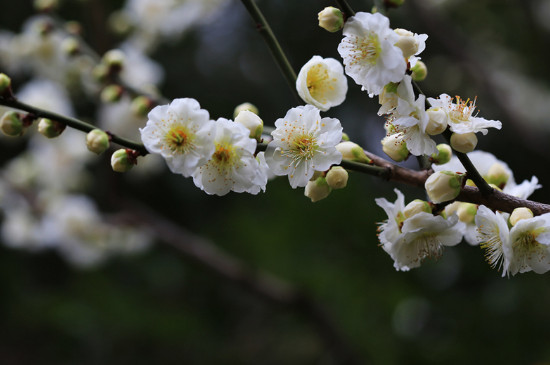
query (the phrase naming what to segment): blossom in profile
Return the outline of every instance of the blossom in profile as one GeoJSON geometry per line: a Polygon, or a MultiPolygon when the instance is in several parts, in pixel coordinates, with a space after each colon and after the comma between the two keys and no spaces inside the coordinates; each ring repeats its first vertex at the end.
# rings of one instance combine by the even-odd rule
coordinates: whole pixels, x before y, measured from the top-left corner
{"type": "Polygon", "coordinates": [[[173,100],[170,104],[155,107],[148,115],[148,120],[145,128],[140,128],[141,138],[146,148],[150,153],[159,154],[165,159],[168,166],[172,172],[181,174],[186,177],[191,176],[196,169],[208,161],[215,149],[213,141],[214,137],[214,122],[210,120],[208,111],[201,109],[199,104],[195,99],[187,98],[173,100]]]}
{"type": "Polygon", "coordinates": [[[427,99],[431,106],[442,108],[446,113],[448,117],[448,125],[451,131],[458,134],[473,133],[481,132],[484,136],[488,132],[487,128],[492,128],[501,129],[502,125],[500,121],[492,120],[488,120],[477,116],[474,112],[476,107],[475,104],[476,100],[464,100],[458,96],[456,98],[456,103],[448,94],[441,94],[438,99],[430,98],[427,99]]]}
{"type": "Polygon", "coordinates": [[[407,66],[401,49],[395,45],[399,39],[399,35],[389,27],[389,19],[379,13],[375,14],[360,12],[348,19],[343,30],[344,38],[338,46],[338,51],[344,61],[346,73],[358,84],[362,86],[362,90],[366,90],[370,96],[377,95],[381,92],[385,85],[391,82],[398,82],[403,79],[407,66]]]}
{"type": "Polygon", "coordinates": [[[272,133],[273,139],[269,144],[265,155],[268,166],[275,175],[281,176],[288,175],[290,184],[293,188],[304,187],[316,171],[327,171],[331,165],[340,163],[343,155],[335,148],[342,138],[342,128],[339,120],[332,118],[321,118],[319,109],[310,105],[291,108],[284,118],[278,119],[275,123],[276,128],[272,133]]]}
{"type": "Polygon", "coordinates": [[[424,259],[430,257],[440,257],[444,246],[454,246],[462,240],[462,233],[456,225],[457,220],[456,215],[447,220],[441,216],[435,216],[430,212],[417,208],[417,202],[413,202],[404,207],[404,196],[399,190],[395,189],[397,196],[395,203],[390,203],[384,198],[375,199],[377,205],[384,209],[389,218],[379,226],[379,238],[382,247],[394,261],[395,270],[407,271],[413,268],[419,267],[424,259]],[[409,205],[413,205],[415,209],[408,209],[409,205]]]}
{"type": "Polygon", "coordinates": [[[225,195],[231,191],[238,192],[249,192],[256,195],[260,190],[264,190],[267,182],[267,176],[260,162],[254,157],[257,141],[249,137],[250,131],[241,124],[221,118],[214,123],[214,150],[209,160],[203,165],[198,167],[192,175],[195,185],[203,190],[208,194],[225,195]]]}
{"type": "Polygon", "coordinates": [[[344,74],[343,66],[336,60],[332,58],[323,58],[319,56],[313,56],[301,69],[297,77],[296,86],[299,95],[305,102],[314,106],[323,111],[327,111],[330,108],[341,104],[345,99],[348,87],[346,78],[344,74]]]}

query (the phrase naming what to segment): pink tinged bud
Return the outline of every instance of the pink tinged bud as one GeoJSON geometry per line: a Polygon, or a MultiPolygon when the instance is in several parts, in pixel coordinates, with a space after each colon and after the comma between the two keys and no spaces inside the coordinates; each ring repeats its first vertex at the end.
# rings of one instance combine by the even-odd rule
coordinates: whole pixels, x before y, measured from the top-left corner
{"type": "Polygon", "coordinates": [[[329,186],[333,189],[341,189],[346,187],[349,176],[348,172],[344,168],[340,166],[333,166],[326,175],[326,181],[329,186]]]}
{"type": "Polygon", "coordinates": [[[461,134],[453,133],[450,140],[451,145],[453,149],[459,152],[466,153],[470,152],[474,150],[477,144],[478,140],[474,132],[472,132],[461,134]]]}
{"type": "Polygon", "coordinates": [[[325,178],[320,177],[315,180],[308,182],[305,188],[304,193],[305,196],[311,199],[312,202],[316,202],[325,198],[330,194],[331,188],[328,184],[325,178]]]}
{"type": "Polygon", "coordinates": [[[431,201],[436,204],[455,199],[459,195],[464,177],[464,174],[459,174],[449,171],[438,171],[429,176],[425,183],[425,188],[431,201]]]}
{"type": "Polygon", "coordinates": [[[342,12],[338,8],[332,7],[325,7],[322,11],[318,13],[319,26],[324,29],[330,32],[337,32],[343,28],[344,21],[342,12]]]}
{"type": "Polygon", "coordinates": [[[10,136],[21,136],[24,131],[24,125],[20,114],[14,111],[9,111],[4,114],[0,120],[0,129],[5,135],[10,136]]]}
{"type": "Polygon", "coordinates": [[[109,141],[109,137],[106,132],[99,129],[94,129],[87,134],[86,139],[86,143],[88,150],[97,154],[101,154],[102,153],[109,148],[110,143],[109,141]]]}

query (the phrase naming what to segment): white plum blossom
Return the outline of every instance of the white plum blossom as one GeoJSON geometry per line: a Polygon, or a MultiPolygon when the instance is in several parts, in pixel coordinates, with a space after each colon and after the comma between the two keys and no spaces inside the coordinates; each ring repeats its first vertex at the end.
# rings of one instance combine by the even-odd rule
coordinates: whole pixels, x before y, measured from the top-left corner
{"type": "Polygon", "coordinates": [[[313,56],[301,69],[297,77],[296,86],[299,95],[305,102],[314,106],[323,111],[327,111],[330,108],[341,104],[345,99],[348,87],[347,84],[347,79],[344,74],[343,67],[340,62],[332,58],[323,58],[319,56],[313,56]]]}
{"type": "Polygon", "coordinates": [[[389,27],[389,19],[379,13],[375,14],[360,12],[346,21],[343,31],[344,38],[338,46],[338,51],[344,61],[346,73],[358,84],[362,86],[362,90],[366,90],[370,96],[377,95],[381,92],[385,85],[391,82],[398,82],[403,79],[407,66],[401,49],[395,45],[399,39],[399,35],[389,27]]]}
{"type": "Polygon", "coordinates": [[[462,234],[456,224],[457,220],[456,216],[446,219],[441,216],[435,216],[430,213],[421,211],[409,217],[405,217],[404,197],[400,190],[394,189],[398,197],[393,204],[382,198],[375,199],[376,203],[387,213],[388,219],[379,225],[379,238],[382,247],[394,261],[394,266],[397,270],[406,271],[418,267],[425,258],[432,257],[439,257],[444,246],[454,246],[462,240],[462,234]]]}
{"type": "Polygon", "coordinates": [[[319,109],[310,105],[291,108],[284,118],[278,119],[275,123],[276,128],[272,133],[273,139],[269,144],[265,155],[268,165],[274,174],[280,176],[288,175],[290,184],[293,188],[304,187],[316,171],[327,171],[331,165],[340,163],[343,155],[334,147],[342,140],[342,128],[339,120],[332,118],[321,118],[319,109]]]}
{"type": "Polygon", "coordinates": [[[413,33],[407,30],[398,28],[394,31],[399,35],[399,39],[396,44],[398,47],[402,49],[404,56],[408,61],[412,69],[420,59],[420,57],[415,57],[424,51],[426,45],[426,41],[429,35],[425,34],[419,34],[413,33]]]}
{"type": "Polygon", "coordinates": [[[225,195],[231,191],[238,192],[248,192],[256,195],[260,190],[264,190],[267,182],[267,176],[254,155],[257,143],[255,139],[249,137],[250,131],[242,125],[220,117],[215,123],[215,129],[214,142],[215,148],[207,163],[197,168],[193,174],[193,180],[196,186],[202,189],[208,194],[225,195]]]}
{"type": "Polygon", "coordinates": [[[471,101],[470,99],[464,100],[457,96],[456,99],[456,103],[454,103],[452,98],[446,94],[441,94],[438,99],[428,98],[428,101],[432,107],[438,107],[444,109],[448,117],[448,125],[451,131],[458,134],[473,133],[481,132],[484,136],[488,132],[487,128],[492,128],[501,129],[502,125],[500,121],[484,119],[473,114],[475,110],[475,104],[476,100],[471,101]]]}
{"type": "Polygon", "coordinates": [[[544,214],[540,216],[520,220],[510,229],[506,221],[506,215],[493,212],[485,206],[480,206],[476,218],[476,224],[478,228],[478,241],[481,247],[486,250],[487,261],[495,268],[503,268],[502,276],[533,271],[540,274],[550,271],[550,214],[544,214]]]}
{"type": "Polygon", "coordinates": [[[157,106],[149,112],[146,126],[140,129],[142,142],[150,153],[159,154],[165,159],[168,166],[172,172],[181,174],[186,177],[191,176],[197,168],[206,163],[214,153],[215,147],[213,140],[215,133],[214,122],[210,120],[208,111],[201,109],[199,104],[195,99],[187,98],[173,100],[169,105],[157,106]]]}

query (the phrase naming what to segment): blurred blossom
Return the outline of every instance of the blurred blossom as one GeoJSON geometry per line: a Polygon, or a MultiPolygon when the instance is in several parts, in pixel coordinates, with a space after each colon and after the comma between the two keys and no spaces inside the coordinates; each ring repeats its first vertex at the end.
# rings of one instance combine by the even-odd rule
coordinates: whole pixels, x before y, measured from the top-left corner
{"type": "Polygon", "coordinates": [[[30,105],[67,116],[73,116],[75,115],[72,104],[66,89],[56,82],[40,78],[32,80],[18,89],[16,97],[21,101],[30,105]]]}

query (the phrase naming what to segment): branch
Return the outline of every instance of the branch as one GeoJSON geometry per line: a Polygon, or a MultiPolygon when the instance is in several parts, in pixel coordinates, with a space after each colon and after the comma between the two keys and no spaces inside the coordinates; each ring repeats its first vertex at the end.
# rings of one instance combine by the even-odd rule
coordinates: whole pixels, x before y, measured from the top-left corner
{"type": "Polygon", "coordinates": [[[346,19],[355,15],[355,13],[346,0],[335,0],[338,6],[343,12],[345,16],[346,19]]]}

